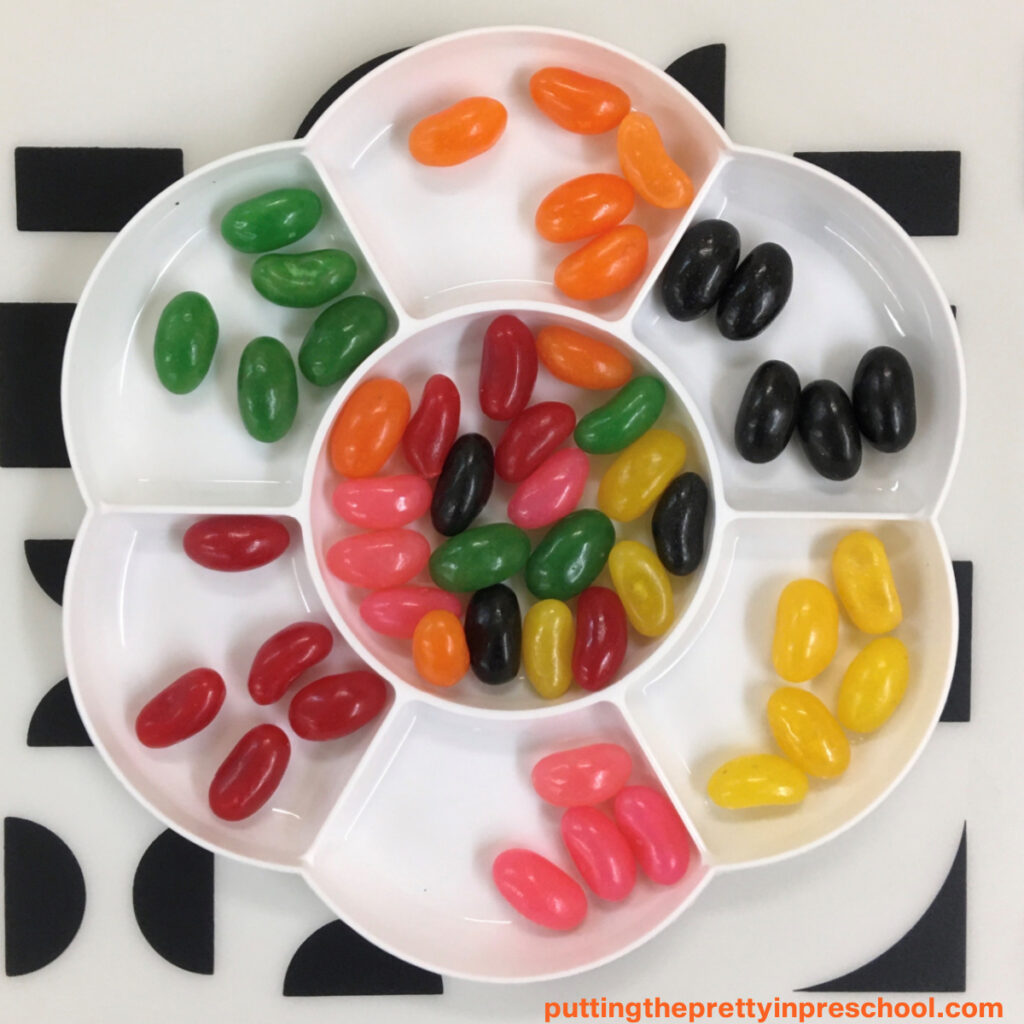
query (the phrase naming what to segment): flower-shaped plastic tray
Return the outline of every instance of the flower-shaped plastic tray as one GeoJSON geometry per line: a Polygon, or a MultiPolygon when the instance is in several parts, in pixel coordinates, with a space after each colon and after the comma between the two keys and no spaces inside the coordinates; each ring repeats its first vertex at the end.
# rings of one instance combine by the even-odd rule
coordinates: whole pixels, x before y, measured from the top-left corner
{"type": "MultiPolygon", "coordinates": [[[[65,598],[65,644],[73,691],[95,744],[127,787],[167,824],[214,851],[302,875],[340,917],[400,957],[451,975],[502,981],[538,979],[590,968],[632,949],[680,915],[715,874],[807,850],[864,817],[908,770],[936,725],[951,678],[958,621],[950,563],[935,520],[956,462],[964,415],[963,360],[949,306],[911,241],[884,212],[844,183],[797,160],[736,146],[688,93],[655,68],[607,44],[546,28],[468,31],[411,49],[367,75],[329,108],[306,139],[247,151],[196,171],[153,200],[117,237],[87,285],[70,330],[63,381],[63,405],[70,458],[89,509],[73,550],[65,598]],[[343,400],[367,374],[396,375],[414,396],[431,372],[452,374],[464,396],[462,428],[498,435],[474,408],[480,337],[496,312],[514,312],[532,326],[566,323],[611,342],[670,385],[666,419],[686,436],[694,467],[708,479],[713,505],[706,562],[696,578],[675,582],[681,615],[665,638],[633,646],[619,682],[595,694],[574,688],[557,702],[542,703],[523,678],[495,689],[467,679],[449,691],[428,692],[412,671],[407,647],[368,631],[355,610],[360,596],[323,571],[324,547],[344,531],[329,511],[325,437],[343,400]],[[794,808],[726,814],[704,792],[712,768],[737,752],[772,749],[763,704],[777,681],[769,657],[777,594],[788,580],[809,575],[827,581],[836,540],[855,527],[874,530],[886,544],[906,613],[898,634],[909,650],[913,674],[906,700],[883,730],[856,743],[848,772],[794,808]],[[378,296],[392,311],[388,339],[334,395],[300,381],[300,410],[290,435],[274,445],[259,444],[242,430],[234,397],[238,354],[251,337],[269,334],[294,344],[309,326],[310,312],[272,307],[250,287],[247,259],[225,247],[217,228],[226,208],[254,194],[295,184],[315,188],[325,200],[325,216],[299,249],[338,245],[360,255],[356,291],[378,296]],[[598,740],[618,741],[634,755],[634,780],[662,787],[685,820],[694,844],[690,870],[674,887],[639,884],[622,905],[592,900],[587,920],[572,934],[546,933],[514,914],[492,885],[489,865],[500,848],[526,845],[568,867],[555,810],[530,789],[529,770],[541,755],[598,740]],[[549,282],[565,249],[538,239],[532,212],[552,186],[582,173],[616,170],[613,140],[567,134],[535,110],[526,87],[531,72],[558,64],[614,81],[660,126],[668,149],[693,178],[697,198],[685,212],[639,206],[632,218],[650,233],[649,268],[638,283],[613,298],[584,305],[565,300],[549,282]],[[286,722],[286,705],[258,709],[243,684],[262,639],[292,621],[311,618],[334,624],[342,636],[323,673],[369,663],[391,684],[390,704],[371,725],[343,739],[319,745],[293,740],[292,763],[270,803],[244,823],[221,822],[206,805],[209,779],[242,732],[261,721],[286,722]],[[815,476],[796,444],[767,466],[743,462],[731,442],[736,406],[753,369],[769,357],[790,361],[804,381],[826,376],[848,385],[862,352],[881,343],[898,347],[914,367],[918,404],[918,436],[897,456],[866,449],[861,472],[845,484],[815,476]],[[770,239],[788,249],[795,267],[793,295],[778,321],[753,342],[726,343],[707,320],[681,324],[666,316],[656,284],[662,266],[689,222],[721,216],[738,227],[745,248],[770,239]],[[210,379],[187,397],[163,391],[152,368],[152,338],[160,309],[186,288],[209,295],[223,329],[210,379]],[[258,512],[289,521],[294,540],[284,558],[253,572],[226,575],[203,570],[183,556],[181,535],[198,517],[217,512],[258,512]],[[495,95],[509,108],[508,128],[499,145],[479,159],[441,172],[413,163],[404,143],[416,120],[467,95],[495,95]],[[132,726],[140,706],[161,686],[197,663],[216,667],[229,683],[226,705],[211,727],[177,747],[155,752],[139,745],[132,726]]],[[[832,706],[843,669],[863,641],[845,624],[837,658],[812,688],[832,706]]],[[[565,398],[565,386],[542,375],[536,398],[565,398]]]]}

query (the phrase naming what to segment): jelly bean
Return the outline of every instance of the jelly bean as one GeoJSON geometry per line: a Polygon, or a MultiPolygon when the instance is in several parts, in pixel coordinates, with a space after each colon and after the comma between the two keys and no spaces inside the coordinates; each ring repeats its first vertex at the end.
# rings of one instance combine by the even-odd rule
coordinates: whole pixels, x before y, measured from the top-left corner
{"type": "Polygon", "coordinates": [[[542,402],[525,409],[509,423],[495,451],[495,466],[498,476],[507,481],[517,483],[523,481],[539,467],[571,434],[576,422],[575,412],[569,405],[559,402],[542,402]]]}
{"type": "Polygon", "coordinates": [[[670,573],[681,576],[688,575],[698,568],[703,559],[708,497],[708,489],[703,479],[695,473],[684,473],[672,481],[659,498],[652,519],[652,532],[656,551],[661,562],[670,573]]]}
{"type": "Polygon", "coordinates": [[[298,405],[298,388],[296,371],[290,352],[279,340],[269,337],[259,337],[247,343],[240,358],[237,382],[238,403],[244,426],[251,436],[262,442],[270,443],[281,439],[291,427],[296,417],[298,405]]]}
{"type": "Polygon", "coordinates": [[[332,496],[333,508],[342,519],[355,525],[370,529],[396,528],[406,525],[423,515],[430,506],[432,498],[431,486],[420,477],[410,474],[393,476],[349,479],[338,484],[332,496]]]}
{"type": "Polygon", "coordinates": [[[218,340],[218,321],[209,300],[203,295],[194,291],[187,291],[178,294],[167,303],[159,318],[154,341],[154,361],[158,378],[165,388],[175,394],[186,394],[198,387],[210,369],[218,340]]]}
{"type": "Polygon", "coordinates": [[[287,734],[277,726],[270,724],[261,724],[248,731],[239,741],[219,767],[210,785],[208,798],[211,809],[221,819],[231,821],[243,820],[258,811],[271,797],[280,783],[290,759],[291,747],[287,734]]]}
{"type": "Polygon", "coordinates": [[[740,250],[740,235],[732,224],[719,219],[707,219],[691,225],[677,244],[665,266],[661,279],[661,296],[667,312],[676,320],[686,322],[699,318],[716,305],[723,289],[738,265],[740,250]]]}
{"type": "Polygon", "coordinates": [[[800,383],[796,371],[786,363],[778,360],[770,360],[760,365],[748,382],[738,409],[734,431],[734,441],[738,452],[746,461],[762,464],[773,460],[782,452],[788,443],[795,427],[800,396],[800,383]]]}
{"type": "Polygon", "coordinates": [[[271,191],[239,203],[227,212],[221,222],[221,236],[236,250],[249,254],[263,253],[283,247],[304,237],[317,225],[322,212],[322,204],[317,194],[305,188],[285,188],[271,191]]]}
{"type": "Polygon", "coordinates": [[[418,622],[427,612],[435,610],[446,610],[458,616],[462,613],[461,603],[454,595],[435,587],[423,586],[408,586],[377,591],[364,598],[360,605],[360,615],[370,628],[387,636],[411,638],[418,622]]]}
{"type": "Polygon", "coordinates": [[[875,731],[889,719],[903,700],[909,680],[909,657],[905,645],[895,637],[883,637],[871,641],[853,660],[844,674],[838,697],[837,717],[844,727],[858,733],[869,733],[875,731]]]}
{"type": "Polygon", "coordinates": [[[551,326],[540,329],[537,338],[537,350],[541,361],[550,373],[566,383],[593,390],[601,390],[621,387],[630,379],[632,368],[628,358],[612,345],[567,327],[551,326]]]}
{"type": "Polygon", "coordinates": [[[409,151],[416,161],[427,166],[444,167],[460,164],[480,155],[494,146],[504,132],[507,121],[507,109],[498,101],[492,98],[479,96],[464,99],[443,110],[422,119],[413,127],[408,140],[409,151]]]}
{"type": "Polygon", "coordinates": [[[225,684],[220,674],[210,668],[197,668],[185,673],[149,700],[137,715],[135,723],[136,736],[143,745],[150,748],[164,748],[180,742],[198,733],[213,721],[223,704],[226,694],[225,684]]]}
{"type": "Polygon", "coordinates": [[[799,804],[808,792],[808,780],[804,772],[783,758],[772,754],[757,754],[737,757],[720,766],[708,781],[708,795],[715,804],[726,809],[742,809],[755,807],[799,804]]]}
{"type": "Polygon", "coordinates": [[[838,607],[834,596],[827,586],[814,579],[801,579],[789,583],[783,590],[778,601],[771,659],[778,674],[788,682],[805,682],[820,674],[830,663],[835,654],[838,642],[838,607]]]}
{"type": "Polygon", "coordinates": [[[612,83],[562,67],[545,67],[532,75],[529,84],[531,96],[538,109],[563,129],[580,134],[598,134],[614,129],[630,110],[631,103],[628,94],[612,83]]]}
{"type": "Polygon", "coordinates": [[[467,434],[457,439],[450,449],[435,487],[430,507],[433,527],[444,536],[452,536],[465,530],[483,509],[492,491],[494,475],[494,453],[490,442],[480,434],[467,434]]]}
{"type": "Polygon", "coordinates": [[[289,547],[290,537],[287,527],[279,521],[266,516],[250,515],[219,515],[202,519],[188,528],[183,539],[184,550],[188,557],[205,568],[228,572],[245,571],[260,567],[276,560],[289,547]]]}
{"type": "Polygon", "coordinates": [[[783,309],[791,293],[793,277],[792,261],[785,249],[776,243],[766,242],[754,247],[729,278],[721,293],[716,314],[716,322],[723,336],[731,340],[746,340],[758,335],[770,325],[783,309]]]}
{"type": "Polygon", "coordinates": [[[562,816],[560,828],[564,843],[577,869],[590,889],[600,898],[611,901],[621,901],[633,890],[636,877],[636,860],[628,842],[608,816],[592,806],[570,807],[562,816]]]}
{"type": "Polygon", "coordinates": [[[580,421],[574,433],[575,443],[585,451],[598,454],[608,454],[622,450],[649,430],[660,415],[666,401],[666,389],[662,381],[652,376],[639,376],[628,382],[611,400],[588,413],[580,421]]]}
{"type": "Polygon", "coordinates": [[[613,807],[616,824],[625,836],[646,876],[657,884],[670,885],[682,878],[686,871],[691,853],[691,841],[684,824],[670,801],[661,792],[646,786],[627,786],[615,797],[613,807]]]}
{"type": "Polygon", "coordinates": [[[352,535],[336,543],[327,551],[326,562],[328,570],[339,579],[352,585],[376,590],[397,587],[407,582],[424,569],[430,556],[430,544],[424,536],[416,531],[407,529],[388,529],[369,533],[352,535]]]}
{"type": "Polygon", "coordinates": [[[590,586],[581,593],[577,605],[577,625],[572,661],[572,675],[581,688],[591,691],[601,690],[609,684],[618,672],[626,653],[628,639],[627,618],[621,601],[614,591],[606,587],[590,586]]]}
{"type": "Polygon", "coordinates": [[[693,200],[694,190],[690,177],[668,155],[656,124],[650,116],[633,110],[619,124],[617,139],[618,158],[624,176],[642,198],[656,207],[674,209],[686,208],[693,200]]]}
{"type": "Polygon", "coordinates": [[[570,514],[581,499],[589,474],[589,461],[584,453],[576,449],[566,449],[553,454],[517,488],[508,506],[508,519],[522,529],[537,529],[547,526],[570,514]]]}
{"type": "Polygon", "coordinates": [[[517,317],[505,314],[492,321],[485,332],[482,350],[479,385],[479,397],[481,408],[488,417],[497,420],[511,420],[523,411],[530,399],[537,375],[537,350],[533,335],[527,326],[517,317]]]}
{"type": "Polygon", "coordinates": [[[272,253],[259,257],[252,266],[251,277],[255,289],[265,298],[278,305],[293,308],[309,308],[321,305],[341,295],[355,280],[357,269],[354,259],[347,252],[336,249],[323,249],[304,253],[272,253]]]}
{"type": "Polygon", "coordinates": [[[258,705],[269,705],[279,700],[304,671],[326,658],[333,646],[334,640],[331,631],[318,622],[297,622],[277,632],[262,644],[255,655],[248,677],[248,689],[251,697],[258,705]]]}
{"type": "Polygon", "coordinates": [[[496,886],[503,897],[519,914],[536,924],[556,931],[570,931],[583,922],[587,911],[587,898],[581,886],[564,871],[542,856],[526,849],[509,849],[499,854],[493,863],[492,874],[496,886]]]}
{"type": "Polygon", "coordinates": [[[535,215],[535,225],[538,232],[544,239],[557,243],[576,241],[601,233],[620,223],[632,210],[634,203],[634,191],[627,181],[617,175],[596,173],[575,178],[558,186],[543,199],[535,215]]]}
{"type": "Polygon", "coordinates": [[[861,359],[855,373],[852,394],[852,403],[859,428],[864,436],[876,449],[888,453],[900,452],[911,442],[916,430],[916,401],[913,372],[907,359],[898,351],[888,346],[879,346],[868,351],[861,359]]]}
{"type": "Polygon", "coordinates": [[[331,430],[329,444],[331,462],[335,470],[345,477],[366,477],[375,475],[383,467],[398,445],[409,419],[410,403],[407,391],[399,382],[386,378],[375,378],[363,382],[352,392],[343,406],[331,430]]]}
{"type": "Polygon", "coordinates": [[[900,624],[903,617],[901,603],[885,548],[882,541],[868,531],[856,531],[845,536],[838,544],[833,554],[832,569],[838,597],[851,620],[858,629],[870,634],[880,634],[890,632],[900,624]]]}
{"type": "Polygon", "coordinates": [[[472,670],[483,683],[496,684],[507,682],[518,675],[521,655],[522,625],[519,606],[515,593],[504,584],[497,584],[476,592],[468,603],[465,619],[465,633],[472,670]]]}
{"type": "Polygon", "coordinates": [[[781,751],[785,757],[808,775],[825,779],[836,778],[847,769],[850,758],[849,743],[840,725],[822,701],[811,692],[794,687],[781,687],[772,694],[767,703],[767,715],[769,726],[781,751]]]}
{"type": "Polygon", "coordinates": [[[621,600],[630,623],[637,632],[646,637],[660,637],[670,626],[674,618],[674,601],[669,577],[653,552],[638,541],[619,541],[612,549],[608,563],[613,585],[621,600]]]}
{"type": "Polygon", "coordinates": [[[388,690],[384,680],[374,672],[367,670],[356,670],[321,678],[302,687],[290,701],[288,717],[290,726],[300,738],[312,741],[326,741],[346,736],[360,729],[379,715],[387,702],[388,690]]]}
{"type": "Polygon", "coordinates": [[[611,743],[598,743],[582,747],[559,751],[539,760],[531,772],[531,782],[538,795],[548,803],[561,807],[593,805],[610,800],[625,786],[632,770],[632,760],[628,752],[619,745],[611,743]]]}
{"type": "Polygon", "coordinates": [[[463,627],[457,616],[445,610],[435,610],[427,613],[418,623],[413,633],[412,650],[416,670],[422,678],[433,685],[444,687],[452,686],[464,677],[470,666],[470,657],[463,627]]]}
{"type": "Polygon", "coordinates": [[[522,657],[524,669],[531,683],[542,698],[554,699],[563,695],[568,689],[572,681],[571,664],[575,630],[571,609],[562,601],[550,599],[533,604],[528,610],[523,622],[523,636],[522,657]]]}
{"type": "Polygon", "coordinates": [[[435,477],[440,473],[448,452],[458,433],[461,401],[459,393],[454,383],[445,375],[437,374],[430,377],[425,384],[419,406],[409,422],[402,439],[403,452],[412,469],[428,479],[435,477]]]}
{"type": "Polygon", "coordinates": [[[610,229],[567,256],[555,268],[554,285],[570,299],[588,301],[604,298],[622,291],[637,281],[646,267],[648,255],[648,240],[646,232],[637,225],[625,224],[610,229]]]}
{"type": "Polygon", "coordinates": [[[334,385],[346,379],[382,342],[387,330],[387,313],[383,305],[374,298],[364,295],[354,295],[342,299],[321,312],[306,334],[299,350],[298,365],[304,376],[312,383],[322,387],[334,385]]]}
{"type": "Polygon", "coordinates": [[[578,594],[592,584],[604,567],[615,540],[615,529],[606,515],[595,509],[582,509],[569,515],[557,523],[546,535],[531,555],[526,566],[526,582],[530,591],[538,597],[566,600],[578,594]]]}
{"type": "Polygon", "coordinates": [[[829,380],[819,380],[807,385],[800,394],[797,416],[797,427],[808,461],[819,474],[831,480],[842,481],[853,477],[860,468],[862,455],[860,433],[850,400],[839,385],[829,380]]]}
{"type": "Polygon", "coordinates": [[[469,592],[479,590],[503,581],[523,569],[530,555],[530,540],[521,529],[509,523],[496,523],[470,529],[448,540],[438,547],[430,557],[429,568],[431,577],[438,586],[451,592],[469,592]]]}
{"type": "Polygon", "coordinates": [[[648,431],[624,450],[606,471],[599,484],[598,507],[611,518],[621,522],[629,522],[641,516],[656,502],[673,478],[678,475],[686,460],[686,445],[679,436],[668,431],[656,428],[648,431]]]}

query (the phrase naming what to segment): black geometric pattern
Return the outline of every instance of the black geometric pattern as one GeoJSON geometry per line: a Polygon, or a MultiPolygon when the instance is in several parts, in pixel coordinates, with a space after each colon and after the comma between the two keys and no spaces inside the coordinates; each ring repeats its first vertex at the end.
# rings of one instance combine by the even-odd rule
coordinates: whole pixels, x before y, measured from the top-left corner
{"type": "Polygon", "coordinates": [[[33,577],[46,594],[59,605],[62,604],[64,584],[73,543],[71,539],[29,539],[24,542],[26,559],[33,577]]]}
{"type": "Polygon", "coordinates": [[[959,609],[959,625],[958,644],[953,676],[949,693],[940,721],[945,722],[969,722],[971,713],[971,689],[973,614],[973,561],[954,561],[953,566],[959,609]]]}
{"type": "Polygon", "coordinates": [[[666,73],[691,93],[724,128],[725,120],[726,45],[718,42],[692,50],[673,61],[666,69],[666,73]]]}
{"type": "Polygon", "coordinates": [[[65,678],[53,686],[39,702],[29,723],[27,741],[28,747],[72,747],[93,746],[79,715],[70,687],[69,679],[65,678]]]}

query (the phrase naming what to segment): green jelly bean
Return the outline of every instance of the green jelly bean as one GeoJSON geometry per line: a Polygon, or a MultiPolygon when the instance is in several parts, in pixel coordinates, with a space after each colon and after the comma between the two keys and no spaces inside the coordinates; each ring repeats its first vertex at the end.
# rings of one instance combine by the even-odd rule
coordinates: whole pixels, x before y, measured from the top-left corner
{"type": "Polygon", "coordinates": [[[264,253],[285,246],[306,236],[319,221],[322,211],[321,201],[317,194],[305,188],[285,188],[268,192],[240,203],[230,209],[221,221],[221,235],[234,249],[251,254],[264,253]]]}
{"type": "Polygon", "coordinates": [[[605,565],[616,539],[614,526],[607,515],[595,509],[583,509],[570,514],[554,525],[531,555],[526,566],[526,583],[532,593],[540,599],[553,598],[564,601],[580,593],[593,583],[605,565]]]}
{"type": "Polygon", "coordinates": [[[154,358],[157,375],[164,386],[174,394],[186,394],[198,387],[210,369],[218,339],[218,322],[211,304],[203,294],[186,290],[169,301],[162,312],[155,332],[154,358]]]}
{"type": "Polygon", "coordinates": [[[244,349],[240,360],[238,378],[238,401],[243,422],[249,434],[261,442],[273,442],[282,438],[292,426],[297,412],[298,400],[297,376],[291,354],[279,340],[264,336],[252,340],[244,349]]]}
{"type": "Polygon", "coordinates": [[[433,581],[444,590],[455,592],[472,592],[500,583],[522,569],[530,556],[530,542],[524,531],[510,523],[496,523],[469,529],[451,538],[435,550],[430,559],[429,570],[433,581]]]}
{"type": "Polygon", "coordinates": [[[619,452],[651,428],[661,413],[666,399],[666,387],[660,379],[650,376],[637,376],[621,388],[611,400],[581,418],[575,429],[574,439],[578,447],[589,453],[602,454],[619,452]]]}
{"type": "Polygon", "coordinates": [[[270,301],[282,306],[297,308],[307,308],[317,306],[336,298],[353,283],[357,270],[355,260],[346,252],[336,249],[324,249],[303,253],[275,253],[262,256],[253,263],[251,275],[253,284],[258,292],[270,301]]]}
{"type": "Polygon", "coordinates": [[[324,310],[317,318],[307,333],[299,350],[298,363],[303,375],[312,383],[319,386],[329,386],[344,380],[381,344],[387,329],[387,312],[382,304],[369,296],[353,295],[342,299],[324,310]]]}

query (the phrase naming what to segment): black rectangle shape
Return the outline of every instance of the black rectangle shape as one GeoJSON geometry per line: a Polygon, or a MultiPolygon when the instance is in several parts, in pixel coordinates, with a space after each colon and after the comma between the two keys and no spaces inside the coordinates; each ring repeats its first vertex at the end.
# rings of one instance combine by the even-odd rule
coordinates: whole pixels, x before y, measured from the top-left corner
{"type": "Polygon", "coordinates": [[[971,712],[973,605],[973,561],[954,561],[953,566],[959,609],[959,637],[952,682],[940,722],[970,722],[971,712]]]}

